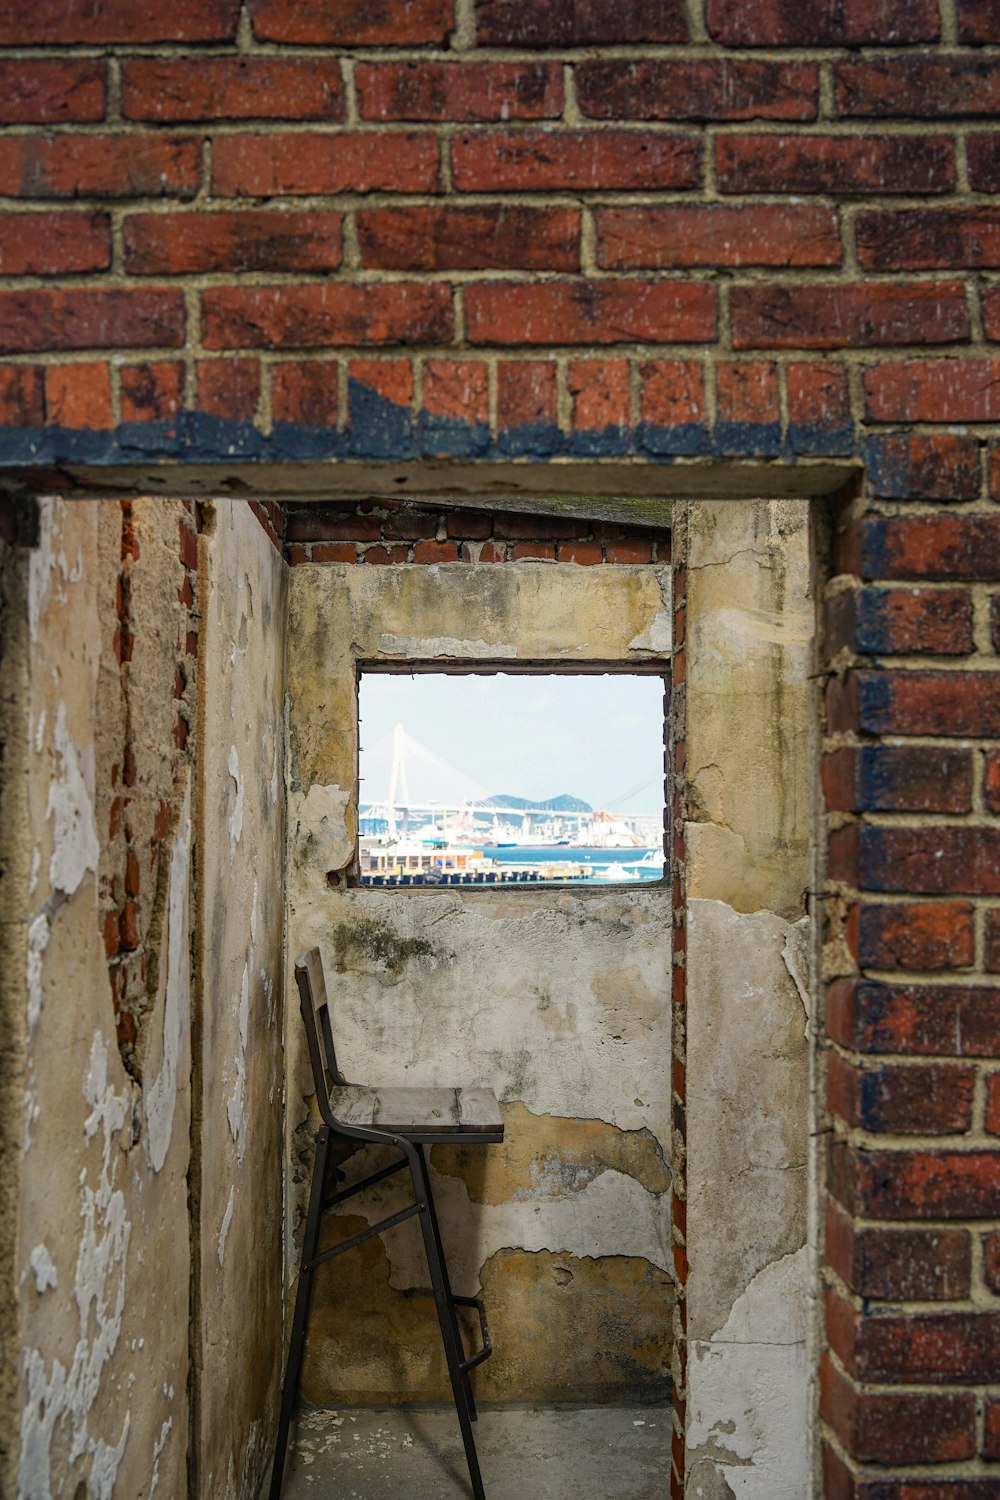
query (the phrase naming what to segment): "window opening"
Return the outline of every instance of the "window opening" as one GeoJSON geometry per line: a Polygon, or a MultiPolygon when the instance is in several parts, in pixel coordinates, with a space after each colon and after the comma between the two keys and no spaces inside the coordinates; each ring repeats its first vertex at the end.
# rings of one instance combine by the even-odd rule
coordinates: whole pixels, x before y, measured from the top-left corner
{"type": "Polygon", "coordinates": [[[588,674],[420,673],[408,676],[369,671],[360,678],[359,883],[380,887],[594,885],[650,882],[664,878],[665,740],[665,682],[660,676],[625,673],[588,674]]]}

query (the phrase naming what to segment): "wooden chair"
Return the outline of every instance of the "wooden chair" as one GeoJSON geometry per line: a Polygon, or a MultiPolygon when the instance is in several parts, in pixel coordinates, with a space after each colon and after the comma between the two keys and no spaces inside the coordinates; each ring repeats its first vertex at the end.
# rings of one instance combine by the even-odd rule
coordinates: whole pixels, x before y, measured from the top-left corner
{"type": "Polygon", "coordinates": [[[433,1293],[475,1500],[486,1500],[471,1425],[477,1414],[469,1377],[470,1371],[493,1352],[483,1300],[455,1295],[451,1289],[430,1183],[424,1147],[439,1143],[486,1144],[502,1141],[504,1129],[495,1095],[487,1089],[391,1087],[377,1088],[349,1084],[338,1068],[320,952],[314,947],[295,961],[295,972],[322,1126],[317,1130],[317,1142],[270,1488],[270,1500],[280,1497],[290,1422],[295,1404],[315,1268],[412,1216],[419,1215],[433,1293]],[[411,1205],[322,1252],[318,1250],[321,1215],[375,1184],[408,1167],[416,1200],[411,1205]],[[346,1190],[327,1194],[331,1144],[335,1139],[383,1144],[400,1150],[402,1158],[346,1190]],[[459,1306],[477,1309],[483,1346],[469,1358],[465,1355],[456,1310],[459,1306]]]}

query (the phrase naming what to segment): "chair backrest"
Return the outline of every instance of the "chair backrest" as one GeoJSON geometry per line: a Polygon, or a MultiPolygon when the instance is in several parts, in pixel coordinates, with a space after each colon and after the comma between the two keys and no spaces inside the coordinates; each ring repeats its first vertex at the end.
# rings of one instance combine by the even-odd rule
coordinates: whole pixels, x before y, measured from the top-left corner
{"type": "Polygon", "coordinates": [[[329,1093],[330,1085],[343,1086],[348,1081],[338,1069],[321,955],[318,947],[313,947],[295,960],[295,974],[320,1113],[327,1124],[334,1128],[335,1122],[329,1093]]]}

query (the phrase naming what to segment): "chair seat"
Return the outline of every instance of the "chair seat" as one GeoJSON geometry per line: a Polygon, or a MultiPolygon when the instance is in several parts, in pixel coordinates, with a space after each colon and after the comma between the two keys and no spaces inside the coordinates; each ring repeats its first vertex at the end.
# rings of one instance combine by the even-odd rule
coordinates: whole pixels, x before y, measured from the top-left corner
{"type": "Polygon", "coordinates": [[[502,1139],[504,1127],[497,1100],[492,1090],[478,1088],[371,1087],[360,1084],[331,1088],[330,1095],[334,1117],[345,1126],[371,1129],[403,1135],[476,1134],[502,1139]]]}

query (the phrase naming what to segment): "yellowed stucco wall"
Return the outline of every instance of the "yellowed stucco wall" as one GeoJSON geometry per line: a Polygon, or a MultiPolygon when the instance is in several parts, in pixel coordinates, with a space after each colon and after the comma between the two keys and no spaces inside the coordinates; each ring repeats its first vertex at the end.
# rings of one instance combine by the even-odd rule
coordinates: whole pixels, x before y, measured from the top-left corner
{"type": "Polygon", "coordinates": [[[686,784],[686,1161],[688,1286],[687,1493],[698,1500],[802,1500],[810,1491],[808,1436],[811,1407],[809,1342],[811,1277],[808,1238],[808,1135],[810,1127],[810,923],[807,914],[811,827],[810,742],[814,616],[808,503],[800,501],[698,502],[679,509],[675,539],[687,564],[686,784]]]}

